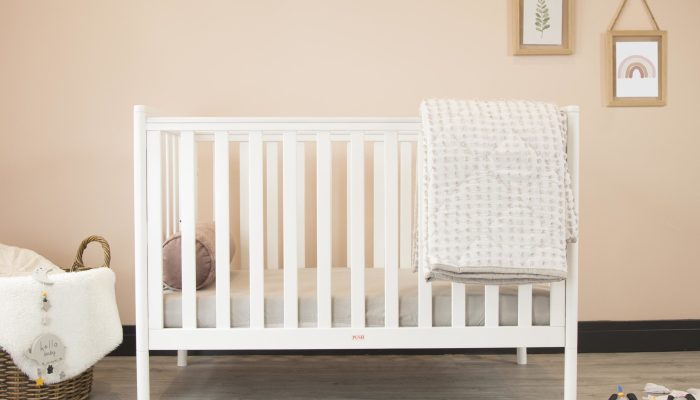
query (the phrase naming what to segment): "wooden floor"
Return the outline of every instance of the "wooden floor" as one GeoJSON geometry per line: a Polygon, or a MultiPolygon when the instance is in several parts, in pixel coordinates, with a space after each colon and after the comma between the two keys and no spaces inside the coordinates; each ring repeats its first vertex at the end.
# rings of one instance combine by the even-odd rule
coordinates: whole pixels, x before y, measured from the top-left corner
{"type": "MultiPolygon", "coordinates": [[[[151,357],[152,399],[402,399],[561,399],[563,391],[563,355],[529,355],[529,365],[517,366],[514,355],[416,355],[328,356],[315,355],[311,356],[239,356],[189,357],[189,367],[178,368],[174,357],[151,357]]],[[[607,399],[619,383],[625,390],[640,394],[645,382],[653,382],[677,389],[700,387],[700,352],[670,353],[582,354],[579,359],[579,400],[607,399]]],[[[135,359],[131,357],[109,357],[96,366],[93,399],[135,399],[135,359]]]]}

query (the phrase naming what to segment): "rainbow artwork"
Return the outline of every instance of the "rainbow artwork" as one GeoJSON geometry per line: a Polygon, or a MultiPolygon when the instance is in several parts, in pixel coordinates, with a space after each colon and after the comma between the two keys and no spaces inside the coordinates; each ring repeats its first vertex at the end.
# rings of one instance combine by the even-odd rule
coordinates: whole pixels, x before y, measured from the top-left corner
{"type": "Polygon", "coordinates": [[[644,79],[647,78],[656,78],[657,73],[654,64],[646,57],[639,55],[631,55],[622,60],[619,65],[617,71],[617,79],[629,79],[637,77],[644,79]]]}

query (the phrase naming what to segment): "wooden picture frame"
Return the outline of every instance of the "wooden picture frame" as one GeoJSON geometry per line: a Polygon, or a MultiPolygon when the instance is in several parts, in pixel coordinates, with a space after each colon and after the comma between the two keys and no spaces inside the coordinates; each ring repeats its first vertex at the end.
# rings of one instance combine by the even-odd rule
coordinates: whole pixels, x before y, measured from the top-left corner
{"type": "Polygon", "coordinates": [[[574,23],[574,0],[511,0],[512,26],[512,55],[566,55],[573,54],[574,23]],[[561,20],[557,22],[558,12],[551,15],[549,11],[550,8],[561,11],[561,20]],[[535,31],[539,32],[539,37],[535,31]]]}
{"type": "Polygon", "coordinates": [[[606,68],[608,106],[618,107],[653,106],[665,106],[667,91],[667,31],[655,30],[631,30],[627,31],[607,31],[606,68]]]}

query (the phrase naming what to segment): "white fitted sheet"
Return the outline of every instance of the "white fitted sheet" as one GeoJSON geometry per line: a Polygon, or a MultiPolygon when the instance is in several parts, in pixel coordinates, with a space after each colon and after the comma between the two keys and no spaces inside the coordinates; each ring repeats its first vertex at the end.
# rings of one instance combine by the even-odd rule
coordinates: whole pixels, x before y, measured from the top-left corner
{"type": "MultiPolygon", "coordinates": [[[[384,270],[377,268],[365,268],[366,327],[384,327],[384,270]]],[[[333,268],[331,273],[332,289],[332,327],[350,327],[350,270],[346,268],[333,268]]],[[[265,270],[265,327],[283,327],[283,270],[265,270]]],[[[316,268],[298,269],[299,327],[316,327],[316,268]]],[[[231,315],[232,327],[249,327],[249,270],[231,270],[231,315]]],[[[399,326],[417,326],[417,276],[412,270],[400,269],[399,274],[399,326]]],[[[432,282],[433,308],[433,326],[449,326],[451,322],[451,288],[449,282],[432,282]]],[[[216,327],[215,306],[215,283],[197,292],[197,325],[202,328],[216,327]]],[[[467,326],[479,326],[484,324],[484,287],[477,285],[467,285],[465,310],[467,326]]],[[[517,286],[501,286],[499,308],[500,326],[517,325],[517,286]]],[[[549,284],[538,284],[533,286],[533,325],[549,325],[549,284]]],[[[166,290],[164,294],[164,327],[173,328],[182,326],[181,292],[166,290]]]]}

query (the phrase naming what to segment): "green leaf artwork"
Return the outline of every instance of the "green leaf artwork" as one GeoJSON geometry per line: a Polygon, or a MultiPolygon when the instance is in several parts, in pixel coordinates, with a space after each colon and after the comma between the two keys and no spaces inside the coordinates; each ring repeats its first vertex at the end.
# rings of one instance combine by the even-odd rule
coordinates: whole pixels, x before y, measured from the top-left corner
{"type": "Polygon", "coordinates": [[[542,38],[544,31],[550,28],[549,20],[550,22],[549,9],[546,0],[538,0],[536,9],[535,28],[536,31],[540,32],[542,38]]]}

